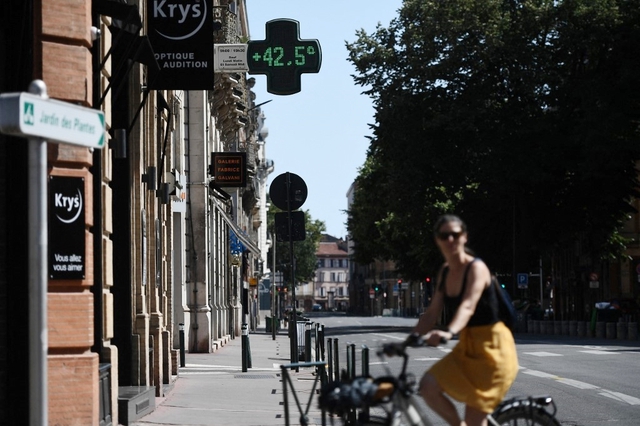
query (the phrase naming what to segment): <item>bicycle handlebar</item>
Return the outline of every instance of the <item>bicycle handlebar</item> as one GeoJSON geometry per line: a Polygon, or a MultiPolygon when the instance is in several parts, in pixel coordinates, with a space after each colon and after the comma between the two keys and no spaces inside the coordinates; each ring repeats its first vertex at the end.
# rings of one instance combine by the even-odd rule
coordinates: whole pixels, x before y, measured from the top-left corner
{"type": "MultiPolygon", "coordinates": [[[[378,352],[378,356],[386,355],[387,356],[406,356],[406,349],[409,347],[421,347],[426,345],[425,339],[420,335],[416,333],[411,333],[409,337],[402,342],[398,343],[383,344],[382,348],[378,352]]],[[[441,337],[440,340],[440,344],[448,344],[448,339],[441,337]]]]}

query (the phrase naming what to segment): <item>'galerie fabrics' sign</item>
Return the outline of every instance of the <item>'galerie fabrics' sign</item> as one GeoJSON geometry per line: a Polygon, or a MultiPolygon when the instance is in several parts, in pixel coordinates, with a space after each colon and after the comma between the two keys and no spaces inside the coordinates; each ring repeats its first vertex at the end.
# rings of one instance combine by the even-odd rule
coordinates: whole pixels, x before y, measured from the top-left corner
{"type": "Polygon", "coordinates": [[[85,255],[85,213],[84,190],[84,179],[79,177],[49,176],[49,193],[48,216],[49,275],[50,279],[84,279],[86,266],[85,255]]]}
{"type": "Polygon", "coordinates": [[[221,187],[242,187],[246,186],[246,152],[225,152],[219,153],[213,152],[211,156],[210,174],[214,177],[214,182],[221,187]]]}
{"type": "Polygon", "coordinates": [[[214,67],[213,56],[213,0],[147,0],[147,12],[148,36],[160,69],[158,75],[150,75],[149,82],[149,89],[204,90],[213,89],[213,71],[214,67]]]}

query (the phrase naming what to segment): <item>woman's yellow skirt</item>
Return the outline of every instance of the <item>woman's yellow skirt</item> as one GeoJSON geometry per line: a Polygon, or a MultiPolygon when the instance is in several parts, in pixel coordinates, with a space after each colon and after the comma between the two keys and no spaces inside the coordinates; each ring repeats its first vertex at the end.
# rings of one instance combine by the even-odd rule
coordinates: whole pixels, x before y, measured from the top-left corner
{"type": "Polygon", "coordinates": [[[512,333],[501,321],[491,325],[470,327],[463,329],[460,333],[459,341],[452,351],[434,365],[428,372],[433,376],[444,391],[453,398],[483,412],[491,413],[504,398],[516,377],[518,370],[517,354],[512,333]]]}

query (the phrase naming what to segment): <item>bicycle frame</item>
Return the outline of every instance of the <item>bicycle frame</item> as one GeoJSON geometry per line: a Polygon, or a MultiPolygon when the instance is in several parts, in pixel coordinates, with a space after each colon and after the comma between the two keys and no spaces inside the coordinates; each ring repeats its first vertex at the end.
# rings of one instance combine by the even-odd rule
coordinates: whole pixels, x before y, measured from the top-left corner
{"type": "MultiPolygon", "coordinates": [[[[408,421],[411,426],[433,426],[422,406],[422,397],[416,392],[415,383],[410,381],[406,372],[409,357],[405,350],[398,354],[403,358],[401,373],[396,377],[392,374],[389,368],[385,366],[388,376],[379,380],[393,382],[394,390],[389,402],[391,406],[390,410],[384,409],[390,417],[389,424],[393,426],[401,426],[402,416],[408,421]]],[[[535,413],[543,412],[555,421],[555,416],[557,409],[554,400],[549,396],[535,396],[515,397],[502,401],[493,413],[487,415],[488,424],[494,426],[501,426],[496,420],[502,415],[514,410],[524,411],[526,418],[533,418],[535,413]],[[552,408],[551,412],[546,411],[548,407],[552,408]]],[[[384,353],[380,351],[378,355],[384,359],[384,353]]],[[[558,424],[551,421],[547,424],[558,424]]]]}

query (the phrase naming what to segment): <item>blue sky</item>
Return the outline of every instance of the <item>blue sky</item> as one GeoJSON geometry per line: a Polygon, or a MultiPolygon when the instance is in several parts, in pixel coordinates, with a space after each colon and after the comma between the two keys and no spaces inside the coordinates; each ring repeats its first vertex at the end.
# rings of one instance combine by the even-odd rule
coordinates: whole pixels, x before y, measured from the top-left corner
{"type": "Polygon", "coordinates": [[[368,146],[367,136],[372,134],[369,125],[373,120],[374,111],[370,97],[361,94],[363,88],[354,84],[352,76],[355,71],[347,56],[345,41],[354,42],[356,30],[362,28],[372,34],[378,22],[387,27],[401,6],[402,0],[348,0],[344,1],[278,0],[246,0],[251,40],[265,39],[265,23],[273,19],[286,18],[300,21],[300,39],[318,39],[322,50],[322,64],[319,74],[302,74],[302,91],[293,95],[283,96],[267,93],[265,75],[255,75],[256,104],[272,100],[262,107],[269,132],[266,145],[267,157],[275,162],[275,170],[269,177],[269,183],[280,174],[290,172],[298,175],[307,183],[308,197],[301,209],[308,210],[313,219],[325,222],[328,234],[337,237],[346,237],[347,203],[346,194],[365,159],[368,146]]]}

